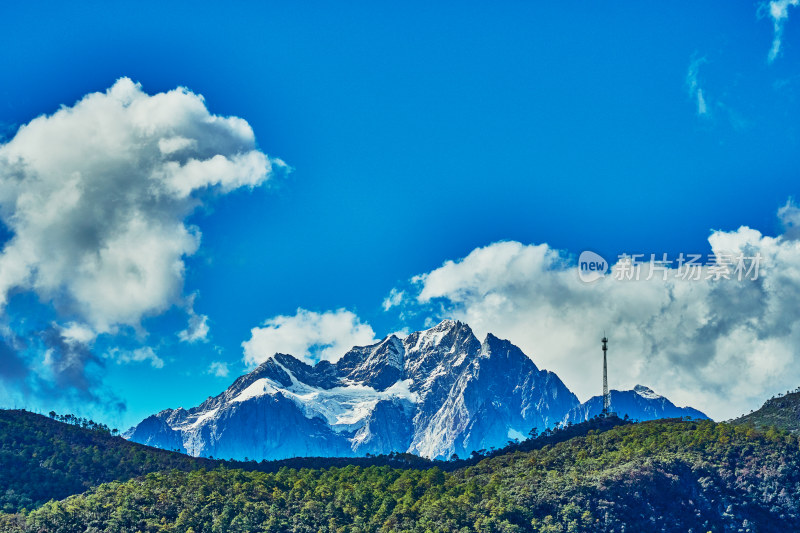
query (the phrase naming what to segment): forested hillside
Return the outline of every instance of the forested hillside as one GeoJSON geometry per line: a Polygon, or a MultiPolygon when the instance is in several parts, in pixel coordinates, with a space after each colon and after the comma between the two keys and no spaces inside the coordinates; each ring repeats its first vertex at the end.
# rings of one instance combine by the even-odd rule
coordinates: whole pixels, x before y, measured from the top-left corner
{"type": "Polygon", "coordinates": [[[51,499],[61,499],[108,481],[123,481],[151,472],[175,469],[186,471],[202,468],[210,470],[219,467],[267,472],[276,472],[284,467],[317,469],[349,466],[388,466],[404,469],[427,469],[435,467],[449,471],[475,464],[484,457],[550,445],[592,431],[603,431],[627,422],[614,417],[593,419],[584,423],[546,431],[536,439],[510,445],[500,450],[484,450],[462,460],[433,461],[407,453],[394,453],[386,455],[344,458],[340,457],[302,457],[272,461],[249,461],[241,462],[198,458],[133,443],[116,436],[105,426],[70,415],[47,417],[22,410],[10,411],[0,409],[0,512],[12,513],[24,510],[31,511],[51,499]]]}
{"type": "Polygon", "coordinates": [[[739,418],[733,421],[734,424],[748,425],[758,429],[765,429],[771,427],[775,427],[787,430],[796,433],[800,433],[800,389],[781,394],[766,401],[762,407],[757,410],[739,418]]]}
{"type": "Polygon", "coordinates": [[[800,443],[795,435],[772,429],[762,434],[751,428],[704,421],[667,420],[625,425],[535,449],[497,456],[447,474],[436,468],[425,470],[351,466],[318,470],[281,469],[277,474],[227,469],[150,473],[143,478],[105,484],[86,493],[48,504],[26,515],[8,516],[1,518],[4,532],[141,531],[249,532],[254,531],[363,531],[557,531],[739,531],[780,532],[800,530],[800,443]]]}
{"type": "Polygon", "coordinates": [[[174,452],[156,449],[129,442],[111,433],[106,427],[82,420],[66,417],[67,422],[74,420],[79,424],[66,423],[22,410],[0,410],[0,504],[0,511],[13,512],[24,508],[30,510],[51,499],[59,499],[82,492],[101,483],[116,480],[125,480],[151,472],[174,469],[188,470],[203,467],[213,467],[213,462],[203,459],[198,459],[174,452]]]}

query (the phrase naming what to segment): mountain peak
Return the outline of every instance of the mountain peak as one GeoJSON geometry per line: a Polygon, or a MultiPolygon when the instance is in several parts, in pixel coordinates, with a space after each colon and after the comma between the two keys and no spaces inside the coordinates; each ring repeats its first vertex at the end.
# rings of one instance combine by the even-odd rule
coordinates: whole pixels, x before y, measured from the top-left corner
{"type": "Polygon", "coordinates": [[[376,344],[359,347],[354,347],[350,350],[337,362],[335,366],[340,375],[352,381],[361,383],[379,390],[384,390],[394,384],[401,379],[404,365],[405,351],[403,343],[395,335],[390,335],[376,344]]]}
{"type": "Polygon", "coordinates": [[[534,370],[538,371],[539,369],[527,355],[518,347],[508,340],[500,338],[488,332],[481,346],[481,352],[483,356],[489,357],[493,355],[496,357],[500,356],[507,359],[517,360],[522,364],[530,367],[534,370]]]}
{"type": "MultiPolygon", "coordinates": [[[[248,374],[239,377],[226,391],[190,409],[166,410],[141,422],[125,435],[132,440],[201,455],[221,457],[271,459],[299,456],[344,456],[397,451],[446,458],[455,453],[468,456],[474,450],[501,445],[535,427],[542,429],[560,421],[582,421],[601,411],[602,401],[599,396],[582,405],[555,373],[540,370],[519,347],[490,333],[480,342],[466,323],[449,318],[426,330],[414,332],[402,339],[392,334],[371,345],[353,347],[335,363],[323,360],[312,366],[286,353],[274,354],[248,374]]],[[[639,385],[632,391],[611,391],[613,411],[641,419],[674,416],[705,417],[690,408],[678,408],[646,387],[639,385]]]]}
{"type": "Polygon", "coordinates": [[[261,378],[268,378],[284,386],[290,386],[292,382],[291,378],[278,359],[282,357],[292,357],[285,354],[279,354],[277,353],[270,357],[250,372],[239,377],[234,382],[227,390],[230,394],[235,395],[248,387],[261,378]]]}
{"type": "Polygon", "coordinates": [[[425,344],[440,344],[443,340],[461,337],[475,337],[469,325],[460,321],[449,319],[445,319],[429,329],[414,333],[411,335],[418,335],[420,339],[426,339],[425,344]]]}
{"type": "Polygon", "coordinates": [[[663,397],[656,393],[648,387],[638,384],[634,387],[633,391],[637,394],[645,398],[650,399],[658,399],[663,397]]]}
{"type": "Polygon", "coordinates": [[[434,326],[426,330],[421,331],[420,333],[440,333],[452,331],[466,330],[472,333],[472,331],[469,325],[458,320],[450,319],[444,319],[434,326]]]}
{"type": "Polygon", "coordinates": [[[496,336],[489,332],[482,343],[482,345],[485,349],[488,348],[505,347],[503,348],[512,347],[517,347],[512,343],[506,339],[502,339],[496,336]]]}
{"type": "Polygon", "coordinates": [[[470,327],[463,322],[447,319],[429,329],[412,333],[403,340],[406,356],[406,369],[409,373],[419,375],[429,375],[437,365],[443,364],[449,366],[456,361],[463,362],[466,355],[479,353],[480,343],[474,335],[470,327]]]}
{"type": "MultiPolygon", "coordinates": [[[[689,417],[700,419],[708,419],[707,415],[691,407],[678,407],[668,399],[656,393],[648,387],[641,385],[637,385],[631,390],[610,390],[611,411],[620,417],[627,415],[632,419],[642,421],[663,418],[689,417]]],[[[603,397],[598,395],[591,398],[568,413],[563,422],[579,423],[587,420],[601,413],[603,406],[603,397]]]]}

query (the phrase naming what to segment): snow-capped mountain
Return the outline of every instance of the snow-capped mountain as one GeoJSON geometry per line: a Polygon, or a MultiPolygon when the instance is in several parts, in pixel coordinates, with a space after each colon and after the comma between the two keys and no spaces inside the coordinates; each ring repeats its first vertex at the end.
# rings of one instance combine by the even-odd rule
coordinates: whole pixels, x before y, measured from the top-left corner
{"type": "Polygon", "coordinates": [[[580,405],[577,398],[554,373],[539,369],[517,346],[488,334],[482,344],[465,323],[447,320],[430,329],[410,334],[404,340],[392,335],[371,346],[354,347],[334,364],[323,360],[312,367],[290,355],[276,354],[251,372],[238,378],[227,390],[191,409],[168,409],[147,418],[124,434],[129,440],[163,448],[181,450],[189,454],[227,458],[273,459],[297,456],[346,456],[407,451],[430,458],[447,458],[454,453],[464,457],[474,450],[505,445],[509,439],[523,439],[530,429],[551,427],[580,405]]]}
{"type": "MultiPolygon", "coordinates": [[[[708,418],[705,414],[691,407],[678,407],[666,398],[657,394],[649,388],[642,385],[636,385],[633,390],[609,390],[611,412],[622,418],[626,415],[633,420],[645,421],[666,418],[688,417],[704,419],[708,418]]],[[[585,421],[601,413],[603,405],[602,396],[595,396],[569,411],[562,422],[567,423],[577,423],[585,421]]]]}

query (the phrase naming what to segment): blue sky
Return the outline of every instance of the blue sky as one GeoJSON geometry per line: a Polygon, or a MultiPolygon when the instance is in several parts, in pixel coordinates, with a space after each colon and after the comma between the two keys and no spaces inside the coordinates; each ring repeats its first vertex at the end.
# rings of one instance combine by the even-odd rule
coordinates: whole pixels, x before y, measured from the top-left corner
{"type": "MultiPolygon", "coordinates": [[[[43,393],[42,383],[19,387],[28,374],[21,369],[0,390],[0,404],[86,413],[122,428],[161,408],[193,405],[226,387],[245,367],[242,345],[265,320],[295,316],[299,308],[320,314],[345,309],[380,337],[394,331],[418,329],[445,314],[470,317],[469,304],[452,298],[431,308],[418,301],[384,310],[383,302],[393,288],[409,290],[409,280],[499,241],[541,244],[574,256],[588,248],[612,259],[623,253],[710,252],[709,237],[714,230],[733,231],[744,225],[774,237],[786,230],[776,212],[797,194],[800,76],[800,10],[785,1],[778,54],[770,56],[776,34],[768,4],[716,2],[542,4],[538,3],[405,3],[388,6],[372,2],[216,3],[21,3],[4,7],[0,23],[0,121],[6,142],[35,117],[53,113],[128,76],[148,96],[182,87],[202,96],[210,114],[243,118],[252,128],[258,150],[291,166],[256,186],[203,195],[202,204],[183,220],[202,234],[197,250],[185,254],[180,294],[165,308],[142,311],[138,326],[123,324],[88,344],[90,384],[73,394],[68,380],[43,393]],[[181,342],[191,294],[193,314],[207,317],[208,333],[196,342],[181,342]],[[227,364],[227,377],[207,372],[213,362],[227,364]],[[162,364],[139,350],[150,348],[162,364]]],[[[81,322],[83,316],[67,303],[29,287],[15,287],[4,310],[7,335],[32,338],[49,327],[81,322]]],[[[30,341],[13,361],[31,369],[41,368],[48,342],[30,341]]],[[[542,365],[562,373],[575,366],[564,360],[542,365]]],[[[534,339],[511,338],[529,351],[537,351],[534,339]]],[[[593,393],[565,380],[584,399],[593,393]]],[[[753,397],[774,394],[765,388],[753,397]]],[[[674,393],[690,402],[684,390],[674,393]]]]}

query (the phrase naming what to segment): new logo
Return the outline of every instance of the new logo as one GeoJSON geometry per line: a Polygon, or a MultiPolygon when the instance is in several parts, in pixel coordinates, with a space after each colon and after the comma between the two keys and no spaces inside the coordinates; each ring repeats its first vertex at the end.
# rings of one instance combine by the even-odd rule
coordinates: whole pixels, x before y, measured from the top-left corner
{"type": "Polygon", "coordinates": [[[579,255],[578,266],[578,273],[581,280],[587,283],[593,282],[605,276],[609,266],[607,261],[598,254],[591,251],[584,251],[579,255]]]}

